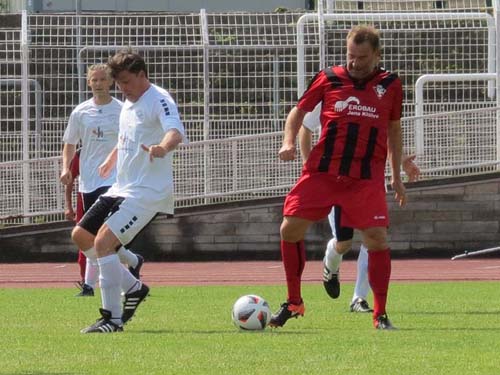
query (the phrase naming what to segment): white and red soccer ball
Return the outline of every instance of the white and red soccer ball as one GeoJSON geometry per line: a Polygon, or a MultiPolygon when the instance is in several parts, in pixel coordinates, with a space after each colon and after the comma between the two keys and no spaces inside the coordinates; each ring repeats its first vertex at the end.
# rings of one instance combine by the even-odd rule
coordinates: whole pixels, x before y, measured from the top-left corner
{"type": "Polygon", "coordinates": [[[237,327],[244,330],[263,330],[269,323],[271,316],[271,310],[266,300],[259,296],[255,295],[245,295],[238,299],[233,306],[232,313],[232,320],[237,327]]]}

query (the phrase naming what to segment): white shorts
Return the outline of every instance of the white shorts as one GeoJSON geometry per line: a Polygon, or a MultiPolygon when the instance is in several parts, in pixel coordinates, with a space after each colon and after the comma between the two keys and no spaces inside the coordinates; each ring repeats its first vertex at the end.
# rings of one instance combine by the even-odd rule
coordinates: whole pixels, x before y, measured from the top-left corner
{"type": "Polygon", "coordinates": [[[109,216],[105,223],[115,235],[123,245],[130,243],[149,222],[156,216],[157,212],[146,209],[134,204],[133,199],[124,199],[117,210],[109,216]]]}

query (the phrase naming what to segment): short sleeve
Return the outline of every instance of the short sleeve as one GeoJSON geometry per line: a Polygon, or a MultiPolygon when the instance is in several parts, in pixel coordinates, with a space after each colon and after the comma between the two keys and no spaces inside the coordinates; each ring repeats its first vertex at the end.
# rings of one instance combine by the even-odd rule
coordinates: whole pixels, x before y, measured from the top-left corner
{"type": "Polygon", "coordinates": [[[402,116],[403,97],[402,84],[399,78],[394,82],[394,88],[395,92],[394,95],[393,104],[390,116],[390,120],[393,121],[400,120],[402,116]]]}
{"type": "Polygon", "coordinates": [[[156,101],[154,108],[155,112],[159,119],[163,129],[166,132],[173,129],[177,130],[181,134],[183,139],[183,143],[188,143],[188,140],[186,136],[184,127],[179,114],[177,106],[173,99],[169,96],[164,95],[156,101]]]}
{"type": "Polygon", "coordinates": [[[328,79],[326,75],[325,71],[320,71],[312,80],[309,85],[307,89],[299,100],[297,106],[300,109],[304,111],[309,112],[313,111],[317,104],[321,102],[323,98],[324,94],[324,88],[328,86],[328,79]]]}
{"type": "Polygon", "coordinates": [[[63,142],[69,144],[75,145],[78,144],[81,138],[80,133],[79,120],[79,116],[78,112],[74,110],[71,114],[66,128],[63,137],[63,142]]]}

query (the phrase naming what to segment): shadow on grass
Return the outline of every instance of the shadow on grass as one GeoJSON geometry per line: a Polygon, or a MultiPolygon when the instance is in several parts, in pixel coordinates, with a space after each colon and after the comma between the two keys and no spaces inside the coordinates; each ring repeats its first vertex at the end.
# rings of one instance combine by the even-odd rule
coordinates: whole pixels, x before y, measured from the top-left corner
{"type": "Polygon", "coordinates": [[[160,329],[158,330],[150,330],[130,331],[126,331],[126,334],[183,334],[181,333],[190,334],[199,334],[203,335],[222,334],[255,334],[278,335],[298,335],[313,334],[317,334],[323,330],[314,330],[286,331],[276,331],[270,330],[258,331],[230,330],[232,331],[224,330],[186,330],[164,329],[160,329]]]}
{"type": "Polygon", "coordinates": [[[442,328],[424,328],[418,327],[412,328],[408,328],[402,327],[404,328],[397,327],[399,328],[393,332],[402,331],[426,331],[430,332],[439,331],[451,332],[455,331],[460,332],[460,331],[469,332],[490,332],[495,331],[500,332],[500,327],[488,327],[482,328],[470,327],[452,328],[454,327],[442,328]]]}
{"type": "Polygon", "coordinates": [[[441,312],[435,311],[398,311],[399,315],[400,314],[406,315],[404,314],[413,315],[493,315],[497,316],[500,315],[500,310],[495,310],[497,311],[439,311],[441,312]]]}

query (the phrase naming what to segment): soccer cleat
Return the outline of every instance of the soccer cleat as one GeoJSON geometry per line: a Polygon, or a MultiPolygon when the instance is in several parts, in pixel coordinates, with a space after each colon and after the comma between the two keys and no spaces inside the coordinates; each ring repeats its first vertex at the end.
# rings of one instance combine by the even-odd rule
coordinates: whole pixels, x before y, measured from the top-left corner
{"type": "Polygon", "coordinates": [[[338,272],[336,273],[331,272],[324,264],[323,273],[323,282],[324,288],[327,293],[331,298],[335,299],[339,297],[340,293],[340,285],[338,277],[338,272]]]}
{"type": "Polygon", "coordinates": [[[89,297],[94,296],[94,289],[90,286],[86,284],[83,282],[77,282],[76,284],[80,291],[79,293],[74,296],[79,297],[89,297]]]}
{"type": "Polygon", "coordinates": [[[136,310],[142,301],[148,296],[149,292],[149,287],[142,282],[141,288],[136,291],[131,293],[125,294],[125,298],[123,304],[123,309],[122,320],[123,324],[127,323],[133,316],[136,310]]]}
{"type": "Polygon", "coordinates": [[[142,255],[136,254],[138,261],[138,263],[136,267],[129,267],[128,269],[131,274],[137,279],[139,280],[140,278],[140,271],[143,265],[144,261],[144,259],[142,255]]]}
{"type": "Polygon", "coordinates": [[[382,314],[375,318],[374,319],[374,325],[376,329],[383,330],[396,330],[397,328],[392,325],[386,314],[382,314]]]}
{"type": "Polygon", "coordinates": [[[352,302],[350,306],[350,312],[369,313],[374,311],[370,308],[368,302],[362,298],[358,298],[352,302]]]}
{"type": "Polygon", "coordinates": [[[277,313],[272,315],[269,324],[270,327],[282,327],[286,323],[288,319],[293,318],[297,318],[304,315],[305,311],[305,307],[303,301],[300,305],[296,305],[286,302],[281,305],[281,306],[277,313]]]}
{"type": "Polygon", "coordinates": [[[82,333],[104,333],[123,332],[123,326],[112,322],[111,319],[111,311],[100,308],[99,311],[102,317],[96,321],[97,322],[92,325],[79,331],[82,333]]]}

